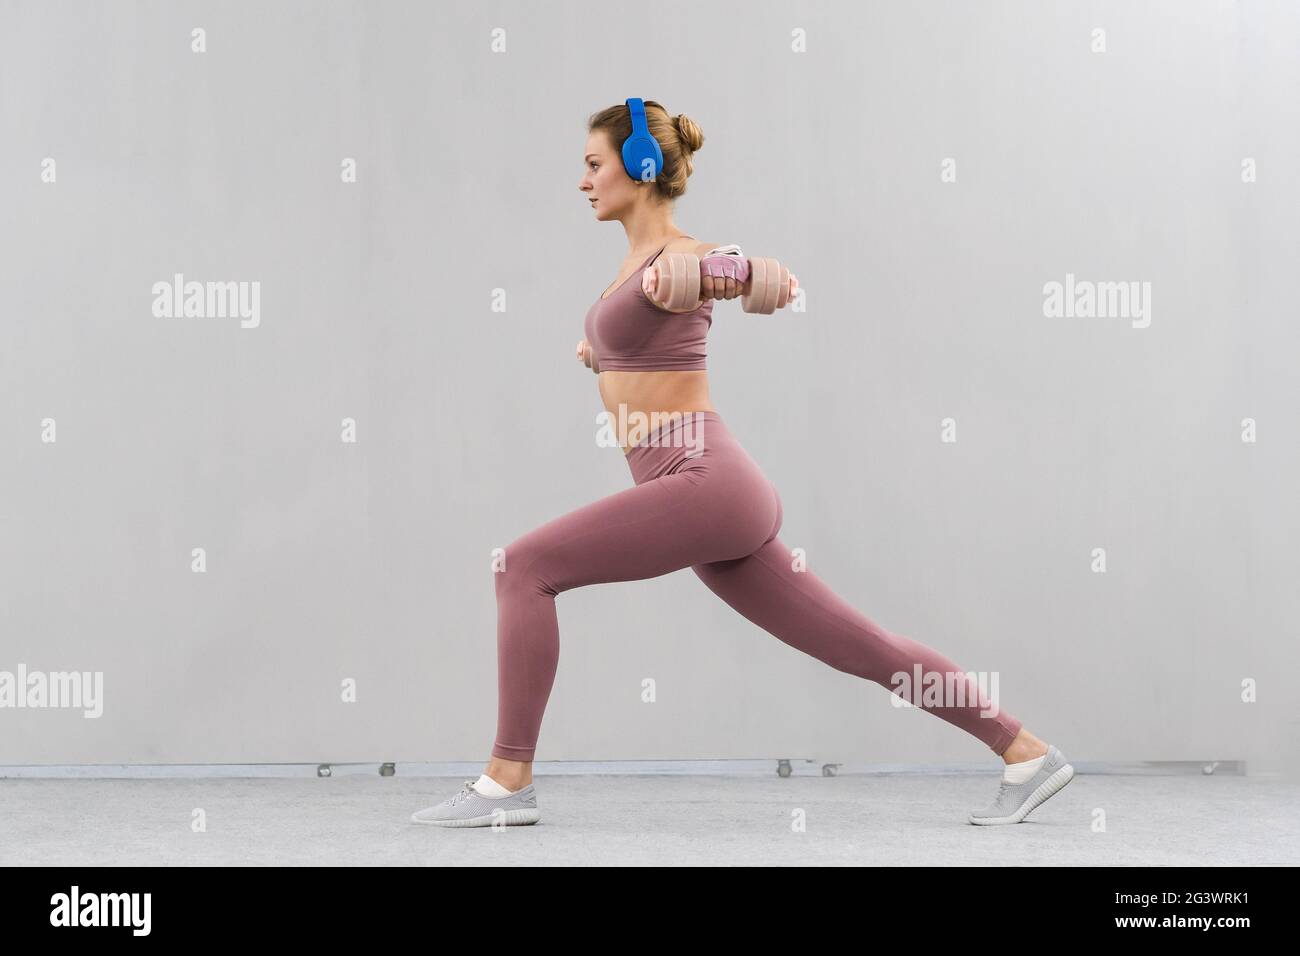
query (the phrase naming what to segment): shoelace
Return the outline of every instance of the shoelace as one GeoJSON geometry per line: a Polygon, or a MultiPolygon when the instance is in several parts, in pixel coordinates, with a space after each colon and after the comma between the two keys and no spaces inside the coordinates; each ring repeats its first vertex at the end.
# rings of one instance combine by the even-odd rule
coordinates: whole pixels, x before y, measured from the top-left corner
{"type": "Polygon", "coordinates": [[[450,799],[450,804],[455,805],[463,799],[467,799],[470,796],[478,792],[473,788],[474,780],[465,780],[462,789],[450,799]]]}

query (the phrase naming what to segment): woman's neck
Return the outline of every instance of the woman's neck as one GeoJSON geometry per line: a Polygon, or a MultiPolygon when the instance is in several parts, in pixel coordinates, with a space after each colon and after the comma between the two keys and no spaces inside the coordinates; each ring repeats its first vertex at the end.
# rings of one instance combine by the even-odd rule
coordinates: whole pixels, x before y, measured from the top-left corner
{"type": "Polygon", "coordinates": [[[668,239],[682,234],[672,221],[671,215],[664,211],[648,210],[644,212],[635,213],[623,221],[629,245],[629,255],[633,257],[638,254],[647,255],[655,251],[668,239]]]}

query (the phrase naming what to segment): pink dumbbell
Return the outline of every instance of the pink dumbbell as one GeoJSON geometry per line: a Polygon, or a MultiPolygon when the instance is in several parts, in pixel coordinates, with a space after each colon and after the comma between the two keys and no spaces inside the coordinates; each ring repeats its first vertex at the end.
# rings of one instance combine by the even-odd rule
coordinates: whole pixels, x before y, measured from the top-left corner
{"type": "MultiPolygon", "coordinates": [[[[670,312],[689,312],[699,307],[702,274],[699,258],[692,253],[667,253],[662,255],[648,268],[655,271],[656,286],[653,301],[670,312]]],[[[748,313],[769,314],[787,305],[792,295],[793,287],[788,269],[773,258],[749,258],[750,276],[741,295],[741,308],[748,313]]]]}
{"type": "Polygon", "coordinates": [[[599,364],[597,355],[591,345],[585,339],[578,341],[576,349],[576,356],[578,360],[583,362],[588,367],[592,369],[594,373],[599,374],[599,364]]]}

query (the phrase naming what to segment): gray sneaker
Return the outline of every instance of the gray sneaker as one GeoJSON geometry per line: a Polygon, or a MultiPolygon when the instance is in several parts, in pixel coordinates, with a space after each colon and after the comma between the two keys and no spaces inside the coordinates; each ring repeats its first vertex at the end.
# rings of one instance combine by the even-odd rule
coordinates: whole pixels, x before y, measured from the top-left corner
{"type": "Polygon", "coordinates": [[[535,790],[531,783],[520,790],[500,798],[489,797],[474,789],[475,780],[466,780],[460,791],[441,804],[418,811],[410,816],[413,823],[455,827],[491,826],[498,822],[502,825],[529,825],[538,822],[540,817],[535,790]]]}
{"type": "Polygon", "coordinates": [[[969,823],[981,825],[1012,824],[1022,822],[1029,813],[1069,783],[1074,774],[1073,768],[1055,746],[1050,745],[1042,765],[1032,778],[1021,784],[1010,784],[1002,780],[997,796],[991,805],[981,810],[970,811],[969,823]]]}

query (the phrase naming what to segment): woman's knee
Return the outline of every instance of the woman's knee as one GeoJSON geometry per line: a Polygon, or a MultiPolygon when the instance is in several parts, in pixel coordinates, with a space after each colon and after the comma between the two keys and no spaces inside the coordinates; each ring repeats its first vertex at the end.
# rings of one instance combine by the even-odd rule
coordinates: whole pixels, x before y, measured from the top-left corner
{"type": "Polygon", "coordinates": [[[494,565],[495,577],[494,584],[498,601],[516,596],[543,593],[554,593],[545,582],[542,560],[546,547],[535,530],[524,535],[507,545],[494,565]]]}

